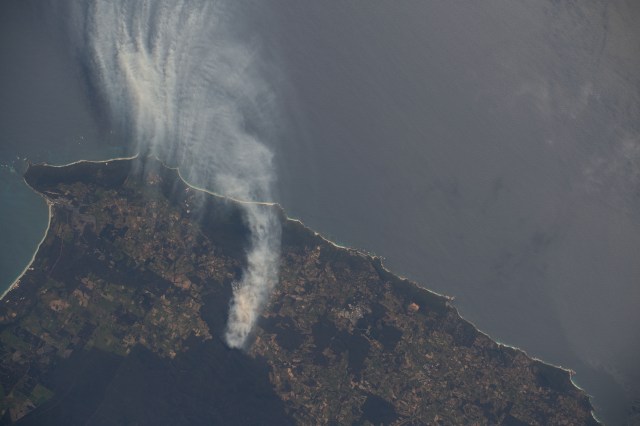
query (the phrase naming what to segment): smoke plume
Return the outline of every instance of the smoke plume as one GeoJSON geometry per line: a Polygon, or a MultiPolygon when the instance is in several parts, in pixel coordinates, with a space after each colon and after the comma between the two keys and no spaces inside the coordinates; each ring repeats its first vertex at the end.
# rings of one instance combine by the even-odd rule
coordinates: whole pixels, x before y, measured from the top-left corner
{"type": "MultiPolygon", "coordinates": [[[[113,123],[123,126],[137,143],[139,152],[153,152],[162,159],[177,164],[183,173],[193,182],[235,199],[248,201],[269,200],[274,179],[271,151],[248,129],[247,116],[254,117],[271,108],[272,94],[257,72],[257,49],[248,42],[242,42],[233,34],[236,23],[228,3],[204,0],[160,1],[97,0],[78,4],[72,15],[82,40],[90,55],[89,68],[106,103],[113,123]]],[[[230,347],[240,348],[244,346],[270,291],[278,280],[280,224],[274,209],[258,203],[242,203],[251,236],[251,245],[247,253],[247,266],[240,281],[235,284],[225,339],[230,347]]]]}

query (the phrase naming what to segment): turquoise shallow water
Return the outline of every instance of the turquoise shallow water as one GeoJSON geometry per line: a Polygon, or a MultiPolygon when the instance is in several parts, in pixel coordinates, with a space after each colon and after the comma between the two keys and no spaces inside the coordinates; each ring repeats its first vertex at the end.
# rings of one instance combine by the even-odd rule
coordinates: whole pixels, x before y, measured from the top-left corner
{"type": "Polygon", "coordinates": [[[0,171],[0,229],[0,287],[0,291],[4,291],[22,271],[32,255],[46,228],[48,212],[44,200],[28,187],[17,172],[4,166],[0,171]]]}

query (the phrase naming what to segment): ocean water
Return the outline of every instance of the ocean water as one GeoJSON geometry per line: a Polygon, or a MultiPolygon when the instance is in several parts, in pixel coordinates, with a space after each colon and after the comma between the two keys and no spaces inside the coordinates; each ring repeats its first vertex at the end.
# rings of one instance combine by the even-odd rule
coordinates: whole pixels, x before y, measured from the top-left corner
{"type": "MultiPolygon", "coordinates": [[[[246,41],[261,51],[263,78],[271,82],[282,110],[277,131],[263,138],[274,152],[278,183],[277,197],[289,214],[340,243],[368,250],[384,257],[389,268],[432,289],[455,297],[460,313],[497,340],[523,348],[532,355],[577,371],[575,381],[593,395],[598,415],[610,424],[623,424],[634,398],[640,398],[640,309],[640,261],[640,54],[639,6],[621,1],[583,4],[513,1],[455,2],[304,2],[278,0],[242,2],[246,41]]],[[[20,172],[25,160],[63,163],[83,158],[98,159],[124,155],[132,146],[106,123],[81,61],[67,46],[63,24],[48,17],[37,2],[9,1],[0,5],[0,83],[3,95],[0,99],[0,283],[8,285],[29,260],[46,224],[45,204],[21,182],[20,172]]]]}
{"type": "Polygon", "coordinates": [[[512,1],[319,3],[301,5],[294,1],[278,1],[273,20],[264,26],[267,41],[281,56],[292,130],[277,153],[283,203],[289,213],[339,242],[381,254],[390,268],[435,290],[455,297],[460,313],[494,338],[525,349],[532,355],[576,370],[575,381],[593,395],[598,415],[610,424],[623,424],[633,399],[640,397],[640,262],[640,60],[640,5],[630,2],[577,3],[512,1]]]}

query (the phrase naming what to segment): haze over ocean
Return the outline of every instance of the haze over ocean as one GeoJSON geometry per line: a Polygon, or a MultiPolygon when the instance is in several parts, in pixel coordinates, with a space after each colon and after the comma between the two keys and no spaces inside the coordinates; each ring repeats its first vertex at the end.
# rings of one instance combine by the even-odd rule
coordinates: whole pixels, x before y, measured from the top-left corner
{"type": "MultiPolygon", "coordinates": [[[[272,200],[272,191],[275,178],[271,152],[260,139],[259,133],[266,134],[274,119],[272,112],[276,110],[270,88],[259,75],[257,62],[260,58],[259,46],[240,39],[238,33],[239,20],[232,2],[200,0],[130,2],[124,1],[97,1],[81,2],[62,9],[59,16],[68,17],[72,41],[78,56],[84,58],[89,81],[105,104],[110,123],[121,130],[137,152],[154,154],[164,161],[177,166],[190,181],[224,195],[244,201],[268,202],[272,200]]],[[[230,347],[243,348],[261,311],[278,279],[281,226],[274,209],[255,204],[243,204],[246,222],[251,232],[251,245],[247,252],[247,265],[240,280],[234,284],[226,340],[230,347]]]]}
{"type": "MultiPolygon", "coordinates": [[[[273,154],[273,198],[282,203],[288,213],[339,242],[384,255],[388,267],[435,290],[454,296],[462,315],[500,341],[524,348],[532,355],[577,370],[575,381],[595,397],[596,414],[610,424],[622,424],[633,399],[640,396],[639,264],[640,242],[640,46],[640,5],[624,1],[581,3],[502,1],[428,3],[406,2],[304,2],[276,0],[270,2],[246,1],[234,5],[233,40],[250,53],[251,75],[268,85],[269,109],[280,110],[267,127],[258,107],[245,115],[244,128],[273,154]]],[[[127,137],[132,129],[115,126],[100,88],[86,61],[68,42],[70,22],[48,12],[41,2],[9,0],[0,5],[0,82],[3,96],[0,100],[0,227],[0,277],[6,286],[21,271],[41,237],[47,213],[41,200],[22,185],[18,170],[23,158],[56,163],[119,156],[138,149],[127,137]]]]}

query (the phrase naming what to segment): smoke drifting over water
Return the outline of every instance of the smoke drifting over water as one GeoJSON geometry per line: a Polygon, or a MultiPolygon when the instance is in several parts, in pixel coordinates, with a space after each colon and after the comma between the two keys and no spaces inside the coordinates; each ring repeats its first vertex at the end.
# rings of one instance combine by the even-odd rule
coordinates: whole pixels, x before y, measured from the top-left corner
{"type": "MultiPolygon", "coordinates": [[[[80,43],[90,56],[90,70],[108,106],[114,125],[123,126],[137,144],[139,153],[153,152],[163,160],[177,164],[190,181],[237,199],[251,201],[269,201],[274,180],[271,151],[247,129],[246,116],[259,114],[266,109],[272,97],[268,88],[257,74],[256,49],[232,36],[233,13],[224,2],[191,0],[177,1],[124,1],[95,1],[79,4],[73,15],[82,34],[80,43]]],[[[246,220],[252,236],[247,256],[247,267],[240,282],[235,284],[226,336],[229,346],[238,348],[243,346],[271,289],[277,283],[280,241],[280,224],[273,207],[245,203],[246,220]]]]}

